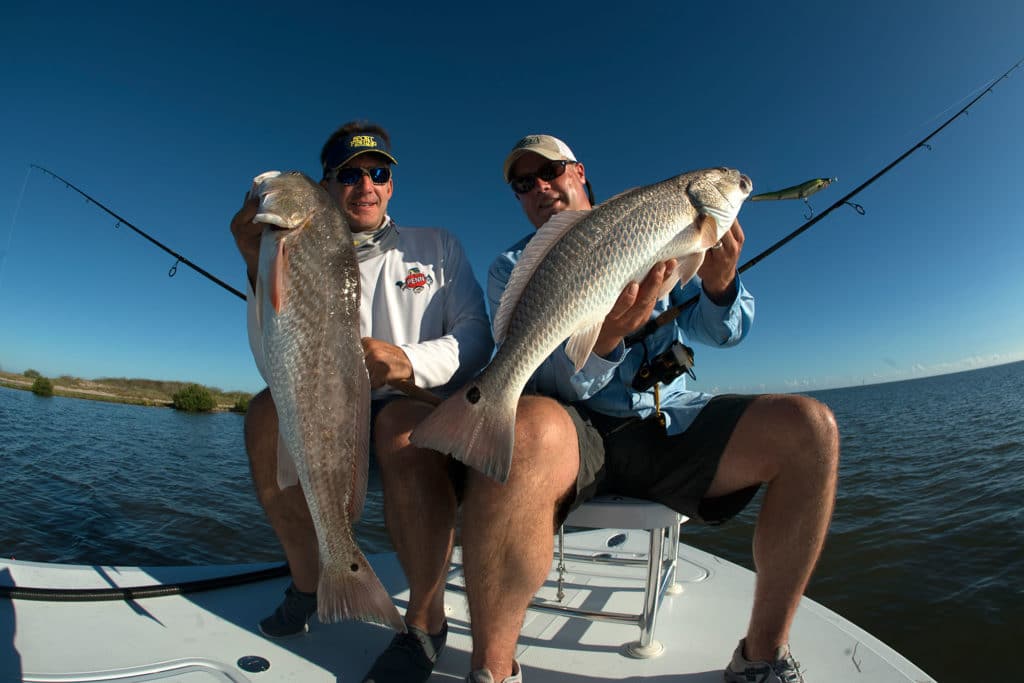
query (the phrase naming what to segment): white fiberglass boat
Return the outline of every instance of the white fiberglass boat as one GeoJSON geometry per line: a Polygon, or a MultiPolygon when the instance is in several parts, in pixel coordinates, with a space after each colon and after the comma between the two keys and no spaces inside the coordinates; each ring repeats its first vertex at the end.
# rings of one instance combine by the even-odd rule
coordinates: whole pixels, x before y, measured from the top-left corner
{"type": "MultiPolygon", "coordinates": [[[[358,681],[393,635],[389,629],[359,622],[324,625],[313,619],[308,634],[276,642],[260,635],[255,624],[278,604],[288,580],[278,565],[246,565],[142,568],[136,567],[79,566],[0,560],[0,584],[6,597],[0,600],[0,681],[140,683],[146,681],[185,683],[300,681],[358,681]],[[109,588],[164,586],[166,595],[109,599],[109,588]],[[204,580],[266,569],[262,579],[245,583],[204,580]],[[205,590],[175,589],[182,581],[205,590]],[[51,589],[42,596],[31,588],[51,589]]],[[[516,653],[529,683],[605,681],[609,680],[717,683],[749,619],[755,576],[750,571],[686,545],[679,545],[675,579],[681,589],[664,597],[656,618],[657,655],[639,659],[630,652],[638,637],[637,625],[572,617],[546,611],[528,611],[516,653]]],[[[914,683],[934,680],[884,643],[814,601],[804,597],[791,632],[792,649],[808,682],[914,683]]],[[[645,567],[619,561],[646,557],[649,537],[645,531],[604,529],[567,534],[562,603],[590,611],[643,612],[645,567]],[[575,558],[598,557],[598,564],[575,558]]],[[[448,643],[431,681],[461,681],[469,669],[470,640],[466,599],[455,587],[462,583],[457,551],[446,600],[450,630],[448,643]]],[[[383,554],[369,558],[401,610],[407,605],[408,592],[395,555],[383,554]]],[[[537,598],[548,603],[557,602],[557,573],[555,568],[537,598]]]]}

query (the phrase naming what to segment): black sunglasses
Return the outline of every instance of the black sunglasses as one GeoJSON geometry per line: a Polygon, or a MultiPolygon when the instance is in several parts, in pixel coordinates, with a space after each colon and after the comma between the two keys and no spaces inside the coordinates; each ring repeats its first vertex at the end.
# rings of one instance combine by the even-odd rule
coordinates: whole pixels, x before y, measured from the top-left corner
{"type": "Polygon", "coordinates": [[[576,162],[561,160],[551,161],[534,173],[521,176],[512,179],[508,182],[516,194],[525,194],[534,188],[538,178],[547,182],[549,182],[563,175],[568,164],[578,163],[576,162]]]}
{"type": "Polygon", "coordinates": [[[347,186],[353,186],[359,183],[364,175],[369,176],[374,185],[384,185],[391,179],[391,170],[387,167],[375,167],[371,168],[353,167],[346,167],[334,169],[334,177],[338,183],[347,186]]]}

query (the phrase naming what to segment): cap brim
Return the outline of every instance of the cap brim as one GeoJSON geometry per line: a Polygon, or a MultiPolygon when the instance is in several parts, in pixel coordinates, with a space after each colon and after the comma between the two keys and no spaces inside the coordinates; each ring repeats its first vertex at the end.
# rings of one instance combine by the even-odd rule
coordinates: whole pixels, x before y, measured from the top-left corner
{"type": "Polygon", "coordinates": [[[389,153],[381,149],[366,149],[364,150],[360,150],[346,158],[339,164],[335,167],[343,166],[348,163],[353,159],[361,155],[368,154],[376,154],[386,158],[391,163],[397,165],[397,160],[389,153]]]}

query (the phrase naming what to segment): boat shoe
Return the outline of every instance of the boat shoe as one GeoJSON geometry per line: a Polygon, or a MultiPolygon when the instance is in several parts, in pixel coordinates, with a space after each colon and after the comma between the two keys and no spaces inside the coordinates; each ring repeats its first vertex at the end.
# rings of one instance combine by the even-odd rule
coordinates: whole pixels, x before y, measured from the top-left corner
{"type": "Polygon", "coordinates": [[[259,622],[259,630],[266,636],[273,638],[285,638],[303,634],[308,631],[308,620],[317,612],[317,598],[316,593],[305,593],[298,590],[292,582],[285,590],[285,598],[272,615],[259,622]]]}
{"type": "Polygon", "coordinates": [[[407,626],[407,632],[396,634],[389,645],[378,657],[364,678],[362,683],[423,683],[429,679],[434,666],[444,649],[448,630],[448,624],[446,619],[439,634],[431,635],[414,626],[407,626]]]}
{"type": "Polygon", "coordinates": [[[745,658],[744,653],[745,638],[739,642],[731,661],[724,672],[724,683],[805,683],[799,668],[799,663],[794,660],[788,646],[777,648],[773,661],[750,661],[745,658]]]}
{"type": "MultiPolygon", "coordinates": [[[[497,683],[489,669],[483,668],[471,672],[465,679],[465,683],[497,683]]],[[[522,669],[517,661],[513,659],[513,671],[512,675],[503,679],[500,683],[523,683],[522,669]]]]}

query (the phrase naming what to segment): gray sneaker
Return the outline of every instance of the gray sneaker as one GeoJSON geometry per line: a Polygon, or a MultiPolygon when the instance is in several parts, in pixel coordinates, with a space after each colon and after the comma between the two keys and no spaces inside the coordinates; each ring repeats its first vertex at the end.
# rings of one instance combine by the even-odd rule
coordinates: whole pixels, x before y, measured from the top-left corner
{"type": "MultiPolygon", "coordinates": [[[[465,683],[496,683],[490,670],[483,668],[471,672],[465,679],[465,683]]],[[[522,669],[517,661],[513,659],[513,671],[512,675],[502,680],[501,683],[523,683],[522,669]]]]}
{"type": "Polygon", "coordinates": [[[407,632],[396,634],[389,645],[378,657],[364,678],[362,683],[423,683],[429,679],[434,666],[444,649],[449,625],[445,619],[441,632],[433,636],[418,628],[407,626],[407,632]]]}
{"type": "Polygon", "coordinates": [[[317,598],[316,593],[305,593],[298,590],[292,582],[285,590],[285,598],[272,615],[259,622],[259,630],[266,636],[273,638],[287,638],[303,634],[308,631],[308,619],[317,612],[317,598]]]}
{"type": "Polygon", "coordinates": [[[805,683],[799,667],[799,663],[794,660],[788,646],[777,648],[773,661],[748,661],[744,655],[745,639],[740,641],[734,653],[731,661],[724,672],[724,683],[805,683]]]}

